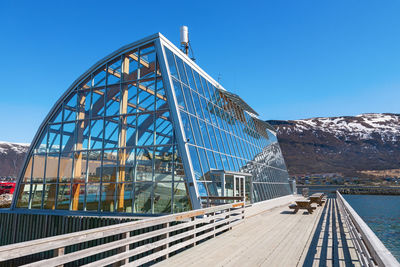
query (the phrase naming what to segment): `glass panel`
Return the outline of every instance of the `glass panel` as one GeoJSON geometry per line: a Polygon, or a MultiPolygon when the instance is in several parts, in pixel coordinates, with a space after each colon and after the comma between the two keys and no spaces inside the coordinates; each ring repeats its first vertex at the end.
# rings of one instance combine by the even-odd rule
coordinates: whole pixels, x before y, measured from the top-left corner
{"type": "Polygon", "coordinates": [[[47,131],[47,127],[42,134],[42,135],[39,140],[35,147],[34,152],[35,153],[46,153],[47,149],[48,138],[47,131]]]}
{"type": "Polygon", "coordinates": [[[90,153],[89,151],[88,166],[88,181],[91,182],[100,182],[101,170],[101,158],[102,154],[101,151],[91,151],[90,153]]]}
{"type": "Polygon", "coordinates": [[[128,148],[126,151],[125,171],[125,181],[134,181],[135,173],[135,157],[136,153],[135,148],[128,148]]]}
{"type": "Polygon", "coordinates": [[[84,206],[85,188],[85,184],[74,183],[72,186],[72,191],[71,196],[72,194],[71,203],[71,210],[84,210],[84,206]]]}
{"type": "Polygon", "coordinates": [[[108,85],[115,84],[119,83],[121,78],[121,59],[119,58],[109,63],[108,64],[107,83],[108,85]]]}
{"type": "Polygon", "coordinates": [[[198,94],[192,91],[193,100],[195,105],[195,109],[198,116],[199,117],[202,119],[204,119],[203,113],[202,112],[202,108],[200,102],[200,98],[198,94]]]}
{"type": "Polygon", "coordinates": [[[97,211],[100,199],[100,184],[89,184],[87,185],[86,196],[86,210],[89,211],[97,211]]]}
{"type": "Polygon", "coordinates": [[[120,86],[119,84],[117,85],[109,86],[106,91],[107,92],[106,105],[106,115],[109,116],[118,115],[120,111],[121,94],[120,93],[120,86]]]}
{"type": "Polygon", "coordinates": [[[171,146],[167,146],[165,147],[161,147],[155,148],[154,167],[154,180],[163,182],[172,181],[173,155],[173,147],[171,146]]]}
{"type": "Polygon", "coordinates": [[[172,76],[178,79],[179,79],[177,72],[177,69],[175,63],[174,56],[170,50],[164,47],[166,55],[169,68],[170,74],[172,76]]]}
{"type": "MultiPolygon", "coordinates": [[[[89,139],[89,120],[84,120],[80,121],[77,121],[76,124],[76,134],[75,132],[76,137],[75,142],[76,142],[75,146],[75,150],[84,150],[88,149],[89,139]]],[[[71,151],[69,149],[69,147],[65,147],[66,152],[67,151],[71,151]]],[[[68,143],[67,142],[67,146],[69,146],[72,144],[68,143]]]]}
{"type": "Polygon", "coordinates": [[[184,84],[188,85],[188,83],[186,75],[183,64],[183,61],[177,56],[175,56],[176,62],[178,67],[180,79],[184,84]]]}
{"type": "Polygon", "coordinates": [[[185,141],[194,144],[195,142],[193,136],[189,119],[188,115],[184,112],[180,112],[181,116],[182,124],[183,126],[186,139],[185,141]]]}
{"type": "Polygon", "coordinates": [[[137,213],[152,213],[152,201],[151,197],[152,193],[153,183],[145,182],[138,182],[134,184],[135,188],[134,197],[135,197],[134,204],[134,212],[137,213]]]}
{"type": "Polygon", "coordinates": [[[197,180],[201,179],[202,175],[203,175],[202,172],[200,164],[200,160],[196,150],[196,147],[190,145],[189,147],[189,151],[192,163],[193,169],[195,175],[195,179],[197,180]]]}
{"type": "Polygon", "coordinates": [[[192,116],[190,116],[191,122],[192,122],[193,132],[196,140],[196,144],[199,146],[204,146],[203,141],[201,135],[203,134],[200,131],[197,118],[192,116]]]}
{"type": "Polygon", "coordinates": [[[148,148],[140,148],[142,149],[137,149],[137,157],[136,162],[137,166],[136,171],[136,181],[152,181],[153,179],[153,160],[152,162],[153,156],[153,150],[148,148]]]}
{"type": "Polygon", "coordinates": [[[101,205],[100,209],[101,211],[112,212],[115,210],[114,207],[115,186],[117,184],[113,183],[103,183],[102,187],[101,196],[101,205]]]}
{"type": "Polygon", "coordinates": [[[98,69],[100,70],[98,71],[94,74],[93,81],[93,86],[96,87],[105,86],[106,84],[106,74],[105,69],[106,71],[106,66],[104,66],[98,69]]]}
{"type": "Polygon", "coordinates": [[[174,185],[174,191],[173,208],[173,212],[176,213],[187,211],[191,210],[190,201],[188,196],[187,189],[185,182],[181,181],[183,182],[175,182],[174,185]]]}
{"type": "Polygon", "coordinates": [[[198,150],[200,158],[203,171],[204,175],[205,174],[210,170],[208,163],[206,154],[204,150],[205,149],[199,148],[198,149],[198,150]]]}
{"type": "Polygon", "coordinates": [[[18,196],[18,198],[16,206],[18,208],[28,208],[29,203],[30,189],[30,184],[20,184],[20,188],[18,196]]]}
{"type": "Polygon", "coordinates": [[[205,78],[201,76],[201,80],[203,87],[205,95],[205,96],[208,100],[212,100],[211,99],[207,86],[207,83],[205,79],[203,79],[205,78]]]}
{"type": "Polygon", "coordinates": [[[62,138],[61,143],[62,141],[61,148],[62,152],[67,152],[72,151],[73,148],[75,143],[75,137],[74,139],[75,133],[75,123],[64,123],[63,126],[62,134],[62,138]]]}
{"type": "Polygon", "coordinates": [[[139,61],[139,57],[137,49],[134,49],[134,50],[128,53],[129,63],[128,71],[129,75],[125,78],[126,82],[128,80],[137,80],[138,78],[139,61]]]}
{"type": "MultiPolygon", "coordinates": [[[[65,102],[63,108],[64,110],[63,121],[71,121],[76,120],[77,104],[77,98],[75,90],[74,92],[65,102]]],[[[54,122],[60,122],[57,118],[54,122]]]]}
{"type": "Polygon", "coordinates": [[[211,123],[211,118],[208,108],[208,104],[206,100],[204,98],[200,97],[201,104],[203,111],[205,121],[208,121],[206,122],[211,123]]]}
{"type": "Polygon", "coordinates": [[[43,202],[43,208],[46,209],[55,209],[56,190],[56,184],[46,184],[45,187],[43,202]]]}
{"type": "Polygon", "coordinates": [[[143,114],[138,116],[138,141],[137,145],[140,146],[146,146],[153,145],[154,143],[154,115],[152,114],[143,114]]]}
{"type": "Polygon", "coordinates": [[[202,182],[197,182],[199,194],[201,196],[206,196],[208,195],[206,185],[206,183],[202,182]]]}
{"type": "Polygon", "coordinates": [[[138,101],[139,109],[144,112],[149,111],[154,111],[155,109],[155,95],[154,90],[149,89],[144,86],[141,83],[140,87],[141,89],[139,92],[138,101]]]}
{"type": "Polygon", "coordinates": [[[198,120],[200,124],[200,134],[202,135],[204,143],[204,147],[211,149],[211,145],[207,129],[206,123],[204,121],[200,120],[198,120]]]}
{"type": "Polygon", "coordinates": [[[49,154],[47,155],[46,164],[46,170],[45,174],[46,182],[56,182],[57,180],[59,155],[57,154],[49,154]]]}
{"type": "Polygon", "coordinates": [[[32,168],[32,158],[30,155],[29,160],[29,161],[24,173],[23,180],[20,182],[29,183],[31,182],[32,168]]]}
{"type": "Polygon", "coordinates": [[[209,162],[211,170],[212,169],[217,169],[217,166],[215,162],[213,152],[208,150],[206,150],[207,155],[209,162]]]}
{"type": "Polygon", "coordinates": [[[42,183],[44,179],[45,161],[45,155],[34,155],[33,166],[32,178],[32,182],[37,182],[42,183]]]}
{"type": "Polygon", "coordinates": [[[187,106],[187,108],[190,114],[195,114],[194,105],[192,99],[190,90],[187,86],[183,85],[183,91],[184,93],[187,106]]]}
{"type": "Polygon", "coordinates": [[[185,103],[183,94],[181,84],[177,81],[173,79],[173,83],[178,106],[182,109],[185,109],[186,105],[185,103]]]}
{"type": "Polygon", "coordinates": [[[103,153],[102,177],[102,182],[116,182],[117,180],[118,159],[118,154],[117,150],[105,150],[103,153]]]}
{"type": "Polygon", "coordinates": [[[70,184],[60,184],[58,185],[57,204],[57,209],[68,210],[70,205],[70,200],[71,188],[70,184]]]}
{"type": "Polygon", "coordinates": [[[159,145],[172,144],[173,140],[173,128],[172,123],[170,119],[168,111],[161,116],[156,119],[156,145],[159,145]]]}
{"type": "Polygon", "coordinates": [[[120,212],[125,212],[129,213],[133,212],[133,204],[132,206],[133,200],[133,185],[130,183],[119,183],[117,186],[117,210],[120,212]]]}
{"type": "MultiPolygon", "coordinates": [[[[31,203],[31,208],[34,209],[41,209],[42,199],[43,188],[44,188],[43,184],[32,184],[31,203]]],[[[53,199],[53,204],[54,202],[54,197],[53,199]]]]}
{"type": "Polygon", "coordinates": [[[92,93],[92,118],[95,117],[100,117],[104,115],[105,107],[104,98],[105,90],[103,89],[94,89],[92,93]]]}
{"type": "Polygon", "coordinates": [[[159,182],[154,184],[154,213],[171,213],[172,192],[172,183],[163,183],[159,182]]]}
{"type": "Polygon", "coordinates": [[[192,70],[185,62],[185,68],[189,83],[189,87],[195,91],[197,91],[194,80],[192,72],[192,70]]]}
{"type": "Polygon", "coordinates": [[[103,121],[102,119],[100,120],[92,120],[91,123],[91,130],[90,148],[93,149],[98,149],[102,148],[103,134],[103,121]]]}
{"type": "MultiPolygon", "coordinates": [[[[73,158],[72,153],[62,153],[60,157],[59,175],[60,179],[58,179],[62,182],[69,182],[71,181],[72,173],[73,167],[72,169],[73,163],[73,158]]],[[[78,158],[77,160],[77,164],[79,162],[78,158]]]]}
{"type": "Polygon", "coordinates": [[[54,125],[50,125],[49,128],[49,134],[48,143],[47,147],[49,148],[49,152],[59,152],[60,150],[60,142],[61,128],[61,124],[56,124],[54,125]]]}
{"type": "Polygon", "coordinates": [[[118,116],[113,118],[105,118],[105,124],[104,143],[104,148],[115,148],[118,146],[119,130],[119,120],[118,116]]]}
{"type": "Polygon", "coordinates": [[[205,97],[205,94],[202,86],[200,81],[200,77],[198,73],[195,71],[193,71],[195,79],[196,85],[197,85],[197,89],[198,93],[204,97],[205,97]]]}
{"type": "Polygon", "coordinates": [[[174,165],[174,181],[184,180],[185,175],[183,162],[177,147],[175,146],[174,150],[175,154],[174,165]]]}

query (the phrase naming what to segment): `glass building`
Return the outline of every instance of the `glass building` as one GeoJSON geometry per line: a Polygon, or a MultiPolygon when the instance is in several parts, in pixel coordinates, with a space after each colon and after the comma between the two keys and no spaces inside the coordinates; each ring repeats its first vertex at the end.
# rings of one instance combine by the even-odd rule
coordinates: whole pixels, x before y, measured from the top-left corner
{"type": "Polygon", "coordinates": [[[18,181],[17,189],[13,200],[12,209],[19,210],[105,214],[166,214],[201,208],[207,197],[222,197],[243,196],[249,202],[257,202],[291,194],[286,166],[273,127],[258,118],[258,114],[238,96],[227,91],[161,34],[156,34],[123,47],[98,62],[75,81],[53,107],[41,125],[33,141],[18,181]]]}

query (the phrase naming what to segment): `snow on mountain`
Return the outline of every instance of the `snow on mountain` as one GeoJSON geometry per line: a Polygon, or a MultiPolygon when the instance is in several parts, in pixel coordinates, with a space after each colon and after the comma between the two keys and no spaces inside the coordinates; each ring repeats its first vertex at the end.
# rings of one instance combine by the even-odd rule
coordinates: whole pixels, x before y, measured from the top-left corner
{"type": "Polygon", "coordinates": [[[352,117],[347,116],[341,117],[334,117],[328,118],[324,117],[291,121],[295,124],[295,127],[277,125],[276,127],[280,132],[291,131],[301,133],[306,130],[317,130],[332,134],[338,138],[345,138],[345,140],[349,140],[351,138],[358,138],[364,140],[375,139],[378,134],[383,142],[397,142],[400,138],[400,115],[396,114],[385,114],[370,113],[366,114],[363,114],[352,117]]]}
{"type": "Polygon", "coordinates": [[[295,174],[339,172],[356,175],[359,171],[368,170],[375,170],[396,169],[400,167],[400,114],[387,114],[370,113],[354,116],[330,117],[322,117],[298,120],[280,121],[267,121],[277,129],[278,137],[286,163],[290,173],[295,174]]]}
{"type": "Polygon", "coordinates": [[[22,143],[15,143],[0,141],[0,154],[7,154],[11,151],[18,154],[25,154],[29,148],[30,144],[22,143]]]}
{"type": "Polygon", "coordinates": [[[0,141],[0,177],[17,177],[21,168],[26,154],[29,148],[30,144],[17,143],[13,143],[0,141]]]}

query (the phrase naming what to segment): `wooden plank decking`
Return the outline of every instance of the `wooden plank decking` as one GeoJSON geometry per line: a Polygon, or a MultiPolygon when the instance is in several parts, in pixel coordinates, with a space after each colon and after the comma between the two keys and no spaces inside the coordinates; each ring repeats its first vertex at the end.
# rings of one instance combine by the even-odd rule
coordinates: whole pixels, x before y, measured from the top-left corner
{"type": "Polygon", "coordinates": [[[247,266],[360,266],[359,262],[345,225],[338,211],[335,199],[330,198],[324,206],[317,208],[311,215],[306,211],[300,210],[297,214],[293,214],[286,205],[271,209],[260,211],[260,205],[250,208],[244,221],[232,230],[217,237],[187,250],[164,261],[160,262],[157,266],[247,266]]]}

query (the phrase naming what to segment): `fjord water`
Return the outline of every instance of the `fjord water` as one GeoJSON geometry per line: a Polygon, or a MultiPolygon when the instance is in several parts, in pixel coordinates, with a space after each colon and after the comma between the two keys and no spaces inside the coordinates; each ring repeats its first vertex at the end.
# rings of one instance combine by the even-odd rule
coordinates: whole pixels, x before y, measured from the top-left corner
{"type": "Polygon", "coordinates": [[[378,195],[342,195],[346,200],[368,225],[374,232],[396,259],[400,262],[400,196],[378,195]]]}

